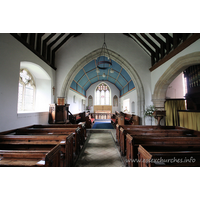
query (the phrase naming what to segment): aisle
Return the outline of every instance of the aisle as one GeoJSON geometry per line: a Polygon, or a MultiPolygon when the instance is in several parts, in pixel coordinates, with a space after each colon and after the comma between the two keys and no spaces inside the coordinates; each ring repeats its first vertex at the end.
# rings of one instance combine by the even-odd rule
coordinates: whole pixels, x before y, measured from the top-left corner
{"type": "Polygon", "coordinates": [[[90,134],[88,142],[85,147],[84,151],[81,155],[76,164],[76,167],[124,167],[124,165],[122,161],[119,153],[117,149],[114,141],[110,132],[106,132],[100,130],[97,132],[90,133],[90,134]]]}

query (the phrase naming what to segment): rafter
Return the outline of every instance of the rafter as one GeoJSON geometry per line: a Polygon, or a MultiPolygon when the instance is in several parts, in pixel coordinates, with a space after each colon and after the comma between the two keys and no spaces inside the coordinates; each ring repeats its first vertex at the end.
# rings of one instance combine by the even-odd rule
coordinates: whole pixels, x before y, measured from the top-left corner
{"type": "Polygon", "coordinates": [[[169,34],[165,33],[161,33],[162,36],[165,37],[166,41],[166,46],[167,54],[171,51],[173,44],[173,39],[169,34]]]}
{"type": "MultiPolygon", "coordinates": [[[[151,64],[152,66],[150,70],[151,71],[158,67],[161,63],[166,62],[166,60],[177,52],[182,48],[182,44],[187,44],[191,37],[193,38],[197,34],[185,33],[155,33],[122,33],[126,36],[139,45],[151,58],[151,64]]],[[[56,52],[65,44],[72,38],[78,37],[82,33],[61,33],[56,36],[56,33],[17,33],[12,35],[23,44],[39,57],[43,60],[50,66],[55,70],[55,60],[56,52]]],[[[99,77],[98,73],[97,75],[98,79],[99,77]]]]}
{"type": "Polygon", "coordinates": [[[200,39],[200,33],[197,33],[193,34],[176,48],[167,55],[162,59],[150,68],[150,70],[151,72],[167,61],[173,57],[186,48],[197,40],[200,39]]]}
{"type": "Polygon", "coordinates": [[[166,43],[161,39],[154,33],[150,33],[151,36],[159,43],[160,43],[161,47],[160,49],[161,57],[162,59],[165,55],[166,47],[166,43]]]}
{"type": "Polygon", "coordinates": [[[43,42],[42,51],[42,55],[45,59],[46,58],[47,46],[47,42],[57,33],[54,33],[50,34],[43,42]]]}
{"type": "Polygon", "coordinates": [[[28,42],[33,49],[35,49],[35,40],[36,34],[34,33],[30,33],[29,42],[28,42]]]}
{"type": "Polygon", "coordinates": [[[154,47],[156,51],[155,56],[156,54],[156,61],[158,61],[160,56],[159,57],[160,52],[160,48],[145,34],[143,33],[141,33],[141,35],[150,45],[154,47]]]}
{"type": "Polygon", "coordinates": [[[45,33],[38,33],[37,36],[36,46],[36,50],[40,55],[41,53],[41,39],[44,34],[45,33]]]}
{"type": "Polygon", "coordinates": [[[66,34],[62,33],[60,35],[47,46],[47,60],[52,60],[50,59],[51,55],[51,47],[61,38],[66,34]]]}

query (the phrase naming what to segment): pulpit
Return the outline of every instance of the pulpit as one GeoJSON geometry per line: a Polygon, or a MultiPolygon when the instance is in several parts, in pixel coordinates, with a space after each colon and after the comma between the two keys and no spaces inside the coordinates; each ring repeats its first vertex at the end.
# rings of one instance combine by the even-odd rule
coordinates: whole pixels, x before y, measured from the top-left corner
{"type": "Polygon", "coordinates": [[[63,124],[68,123],[69,119],[68,114],[69,106],[70,104],[59,105],[57,104],[50,104],[49,109],[49,118],[48,123],[51,124],[63,124]]]}

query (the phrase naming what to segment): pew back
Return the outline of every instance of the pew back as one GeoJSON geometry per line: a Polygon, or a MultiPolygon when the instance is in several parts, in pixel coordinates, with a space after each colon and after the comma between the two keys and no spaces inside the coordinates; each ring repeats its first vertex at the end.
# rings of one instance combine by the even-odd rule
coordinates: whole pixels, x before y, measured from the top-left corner
{"type": "Polygon", "coordinates": [[[49,167],[59,167],[60,165],[60,151],[61,147],[58,143],[55,147],[49,150],[0,150],[0,166],[6,167],[8,166],[23,167],[21,166],[28,167],[44,166],[49,167]]]}
{"type": "Polygon", "coordinates": [[[61,146],[61,152],[63,153],[64,157],[64,166],[73,166],[73,135],[72,133],[68,135],[1,135],[0,138],[0,145],[12,144],[13,145],[55,145],[60,144],[61,146]]]}
{"type": "Polygon", "coordinates": [[[193,166],[199,167],[200,165],[200,151],[157,151],[151,152],[139,145],[138,150],[138,166],[141,167],[150,167],[154,166],[155,167],[184,167],[193,166]]]}
{"type": "Polygon", "coordinates": [[[121,127],[120,126],[119,135],[120,135],[119,138],[120,152],[121,150],[122,155],[125,155],[126,151],[126,134],[128,133],[133,136],[142,135],[154,137],[157,136],[163,136],[168,137],[181,136],[196,137],[200,137],[200,132],[188,129],[178,128],[179,129],[174,129],[170,127],[170,128],[165,129],[161,128],[162,129],[154,128],[156,129],[150,128],[142,128],[126,129],[126,130],[121,127]]]}
{"type": "Polygon", "coordinates": [[[126,157],[128,162],[128,166],[136,166],[137,163],[134,162],[134,158],[135,160],[137,157],[138,152],[137,149],[139,145],[143,146],[144,148],[147,147],[148,147],[150,151],[157,150],[161,151],[164,150],[169,151],[174,150],[178,151],[179,150],[188,150],[196,150],[200,151],[200,137],[154,137],[138,136],[134,136],[134,137],[128,134],[127,135],[127,152],[126,157]]]}

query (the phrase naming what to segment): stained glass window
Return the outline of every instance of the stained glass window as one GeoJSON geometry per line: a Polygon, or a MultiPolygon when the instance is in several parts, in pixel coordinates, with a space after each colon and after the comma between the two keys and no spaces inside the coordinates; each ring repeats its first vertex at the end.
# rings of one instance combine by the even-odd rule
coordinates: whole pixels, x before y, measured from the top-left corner
{"type": "Polygon", "coordinates": [[[96,94],[96,105],[110,105],[110,90],[108,86],[104,83],[101,83],[98,87],[97,85],[96,94]]]}

